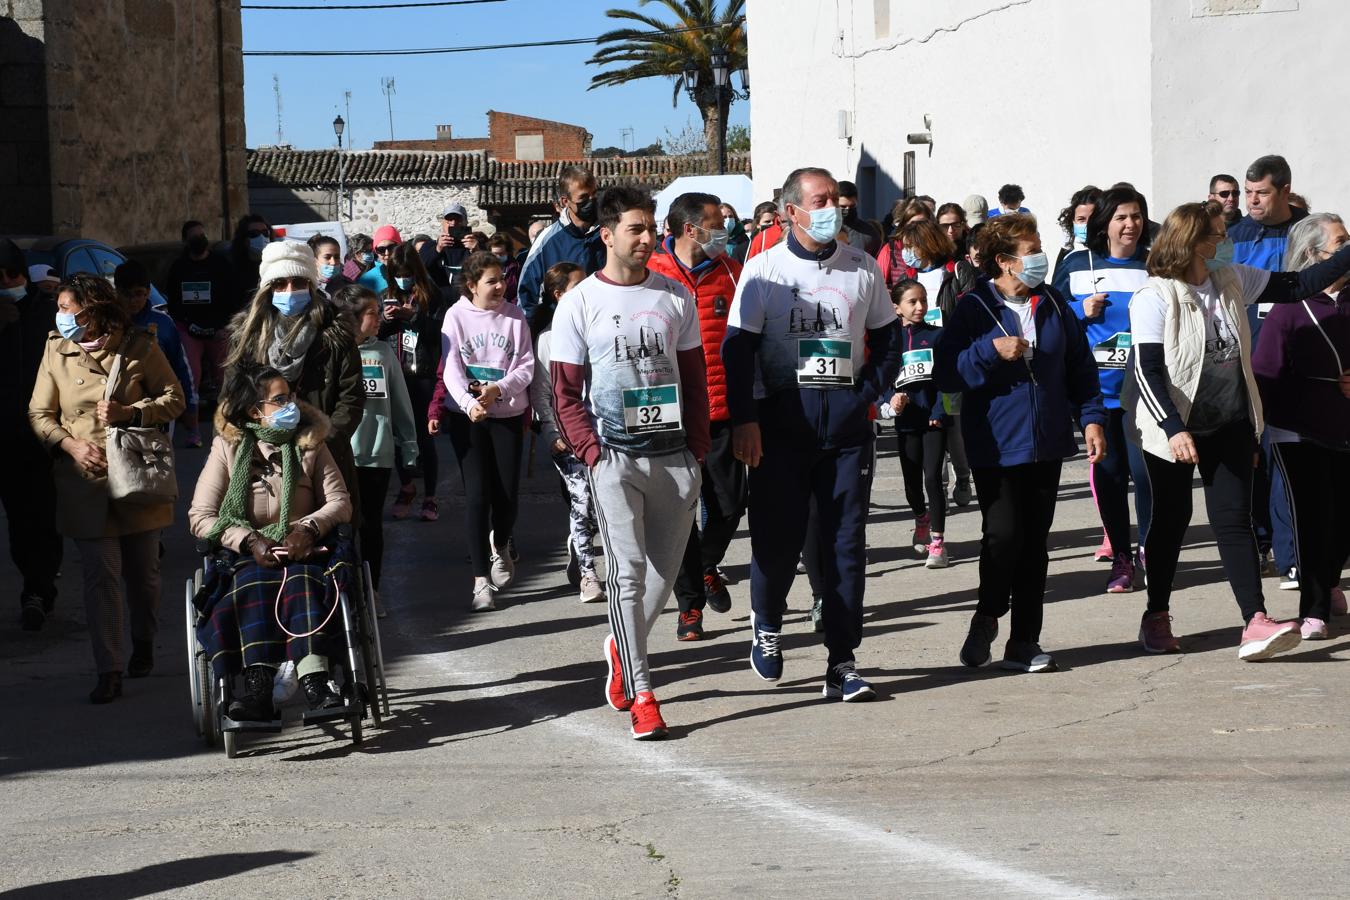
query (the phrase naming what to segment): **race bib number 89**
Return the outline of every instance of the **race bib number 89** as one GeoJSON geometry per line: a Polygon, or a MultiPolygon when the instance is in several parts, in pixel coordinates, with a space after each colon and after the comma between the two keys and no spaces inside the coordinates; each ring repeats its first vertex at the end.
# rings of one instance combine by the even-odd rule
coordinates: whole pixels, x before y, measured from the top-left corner
{"type": "Polygon", "coordinates": [[[682,430],[681,410],[677,386],[673,384],[624,389],[623,394],[623,406],[625,429],[627,433],[633,435],[682,430]]]}
{"type": "Polygon", "coordinates": [[[381,399],[388,397],[388,390],[386,373],[384,365],[362,365],[362,373],[366,398],[381,399]]]}
{"type": "Polygon", "coordinates": [[[853,385],[852,340],[800,339],[798,343],[798,383],[803,385],[824,386],[849,386],[853,385]]]}

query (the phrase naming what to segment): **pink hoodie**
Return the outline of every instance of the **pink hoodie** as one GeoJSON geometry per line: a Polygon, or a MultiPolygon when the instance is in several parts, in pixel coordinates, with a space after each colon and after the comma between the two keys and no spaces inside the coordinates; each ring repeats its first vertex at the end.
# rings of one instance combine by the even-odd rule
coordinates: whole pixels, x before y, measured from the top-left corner
{"type": "Polygon", "coordinates": [[[443,327],[443,344],[444,382],[448,400],[466,414],[476,399],[468,390],[469,382],[496,383],[500,388],[502,397],[488,408],[488,416],[495,418],[509,418],[530,411],[528,389],[533,377],[534,361],[531,338],[527,322],[518,305],[506,303],[491,311],[478,308],[467,298],[461,298],[446,314],[443,327]]]}

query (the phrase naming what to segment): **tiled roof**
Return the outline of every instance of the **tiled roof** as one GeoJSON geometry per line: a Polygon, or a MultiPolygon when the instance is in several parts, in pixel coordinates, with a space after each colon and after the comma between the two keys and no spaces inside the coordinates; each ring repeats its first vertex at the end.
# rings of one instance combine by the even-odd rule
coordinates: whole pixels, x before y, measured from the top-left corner
{"type": "MultiPolygon", "coordinates": [[[[357,151],[343,153],[344,180],[350,186],[410,186],[456,184],[476,184],[482,186],[481,204],[495,206],[546,204],[552,200],[557,179],[564,167],[576,164],[589,166],[602,185],[631,184],[660,189],[682,175],[707,174],[706,156],[646,157],[537,162],[489,160],[483,152],[427,151],[357,151]]],[[[297,188],[335,186],[338,179],[338,153],[334,150],[294,150],[281,148],[249,150],[247,166],[251,183],[297,188]]],[[[727,169],[732,174],[751,174],[749,153],[729,154],[727,169]]]]}
{"type": "MultiPolygon", "coordinates": [[[[346,184],[354,186],[408,186],[483,182],[487,163],[486,154],[480,151],[451,151],[429,152],[405,151],[358,151],[342,153],[343,175],[346,184]]],[[[339,171],[338,150],[259,149],[248,151],[247,168],[250,179],[290,187],[312,187],[337,185],[339,171]]]]}

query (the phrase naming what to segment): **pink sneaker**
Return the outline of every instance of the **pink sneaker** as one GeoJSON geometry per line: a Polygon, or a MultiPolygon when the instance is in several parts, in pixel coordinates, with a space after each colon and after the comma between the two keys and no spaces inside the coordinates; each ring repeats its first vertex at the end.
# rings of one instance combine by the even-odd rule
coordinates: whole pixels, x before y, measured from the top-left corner
{"type": "Polygon", "coordinates": [[[1133,591],[1135,574],[1133,560],[1127,551],[1116,555],[1113,562],[1108,581],[1107,593],[1124,593],[1133,591]]]}
{"type": "Polygon", "coordinates": [[[916,552],[926,555],[928,546],[931,540],[930,519],[928,514],[916,517],[915,528],[912,534],[911,544],[916,552]]]}
{"type": "Polygon", "coordinates": [[[1180,643],[1172,633],[1170,625],[1172,618],[1167,611],[1159,611],[1145,615],[1140,625],[1139,638],[1144,649],[1150,653],[1171,653],[1180,652],[1180,643]]]}
{"type": "Polygon", "coordinates": [[[1104,535],[1103,540],[1101,545],[1094,554],[1094,561],[1101,562],[1112,562],[1114,559],[1113,549],[1108,537],[1104,535]]]}
{"type": "Polygon", "coordinates": [[[401,488],[391,509],[391,517],[398,520],[406,518],[409,514],[417,491],[415,484],[411,483],[401,488]]]}
{"type": "Polygon", "coordinates": [[[1347,607],[1347,602],[1345,594],[1342,588],[1339,585],[1331,589],[1331,610],[1333,616],[1345,616],[1350,611],[1347,607]]]}
{"type": "Polygon", "coordinates": [[[1258,612],[1247,625],[1242,632],[1238,658],[1247,661],[1257,661],[1267,659],[1277,654],[1297,647],[1301,640],[1301,635],[1296,622],[1277,622],[1270,619],[1264,612],[1258,612]]]}
{"type": "Polygon", "coordinates": [[[1314,641],[1328,639],[1328,627],[1326,621],[1316,618],[1309,617],[1303,619],[1300,631],[1302,639],[1314,641]]]}

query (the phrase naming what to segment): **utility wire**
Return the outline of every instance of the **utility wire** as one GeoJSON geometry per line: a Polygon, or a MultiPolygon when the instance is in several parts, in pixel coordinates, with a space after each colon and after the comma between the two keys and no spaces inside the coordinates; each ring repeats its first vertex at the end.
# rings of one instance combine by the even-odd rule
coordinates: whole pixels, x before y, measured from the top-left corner
{"type": "MultiPolygon", "coordinates": [[[[591,44],[598,43],[599,37],[591,37],[530,42],[436,48],[397,49],[385,50],[266,50],[244,51],[242,56],[273,57],[351,57],[374,56],[408,56],[448,54],[483,51],[591,44]]],[[[687,33],[720,29],[743,24],[744,18],[726,24],[672,29],[666,31],[638,32],[634,37],[649,35],[687,33]]]]}
{"type": "Polygon", "coordinates": [[[316,11],[341,10],[405,9],[505,2],[505,0],[428,0],[426,2],[391,3],[383,4],[327,5],[322,6],[306,5],[276,5],[244,4],[239,8],[247,10],[312,10],[316,11]]]}

